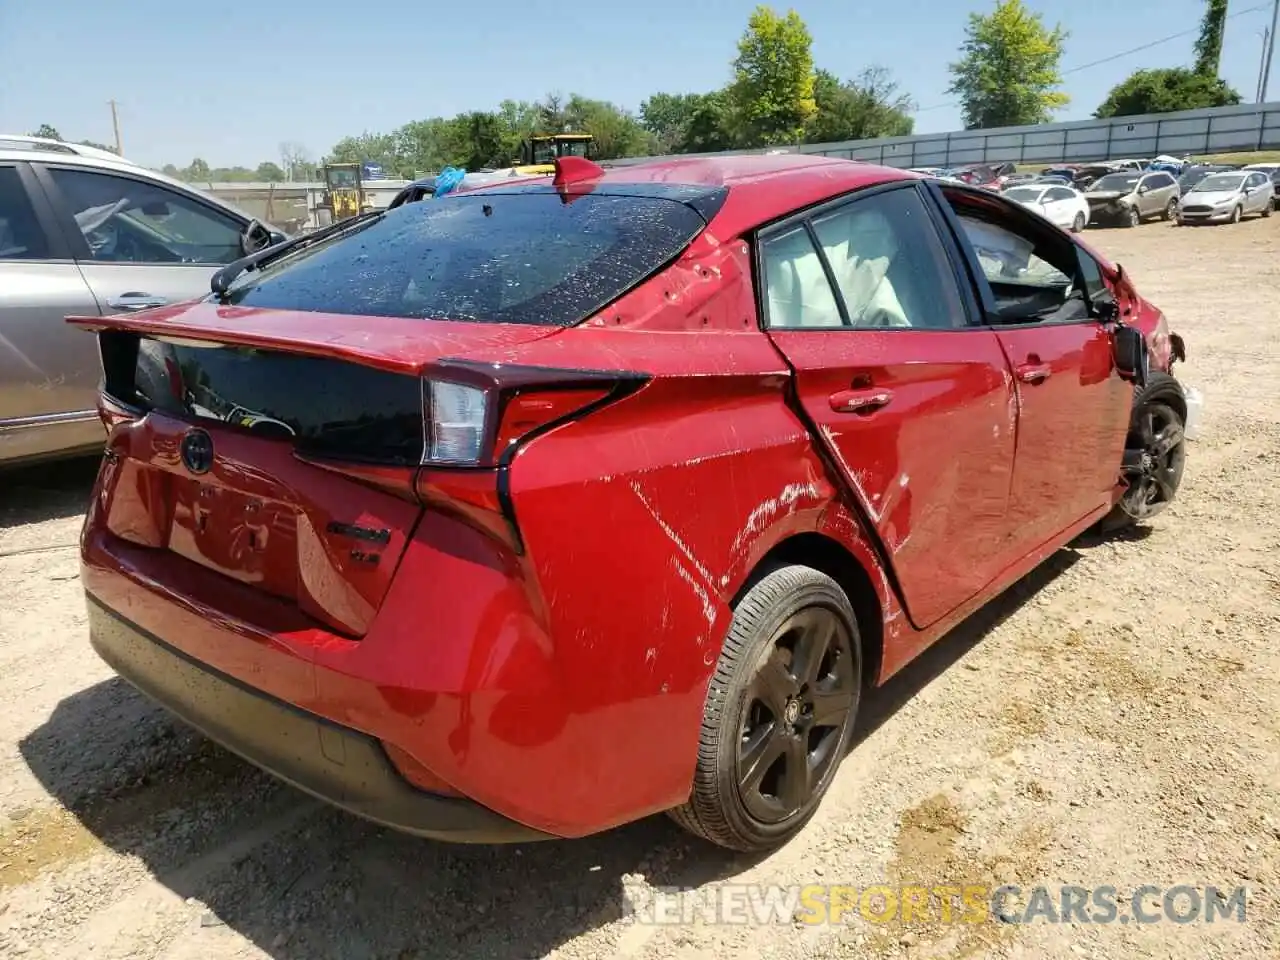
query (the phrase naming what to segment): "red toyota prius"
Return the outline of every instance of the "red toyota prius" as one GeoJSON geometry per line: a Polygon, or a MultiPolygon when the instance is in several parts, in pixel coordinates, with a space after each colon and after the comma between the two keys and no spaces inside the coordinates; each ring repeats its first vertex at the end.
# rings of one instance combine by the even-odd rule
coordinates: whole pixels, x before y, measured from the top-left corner
{"type": "Polygon", "coordinates": [[[1120,269],[1044,219],[989,191],[846,160],[786,155],[683,159],[608,170],[572,157],[556,173],[364,215],[250,255],[216,275],[207,300],[118,317],[68,319],[97,333],[105,376],[100,408],[109,436],[80,546],[92,645],[122,676],[216,741],[296,786],[365,818],[420,836],[472,843],[579,837],[665,810],[692,832],[731,849],[758,850],[784,843],[813,815],[849,746],[863,690],[885,681],[951,627],[1091,525],[1144,522],[1173,500],[1183,470],[1186,398],[1170,370],[1183,345],[1120,269]]]}

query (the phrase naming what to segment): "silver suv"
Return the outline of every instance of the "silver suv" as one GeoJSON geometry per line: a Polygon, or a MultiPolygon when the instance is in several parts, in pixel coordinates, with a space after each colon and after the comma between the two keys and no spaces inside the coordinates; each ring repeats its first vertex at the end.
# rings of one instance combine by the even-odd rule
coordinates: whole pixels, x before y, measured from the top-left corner
{"type": "Polygon", "coordinates": [[[100,372],[95,340],[62,322],[66,315],[106,315],[199,298],[209,293],[209,279],[218,267],[285,237],[280,231],[213,197],[102,150],[30,137],[0,135],[0,467],[27,461],[91,452],[103,444],[104,430],[94,409],[100,372]]]}

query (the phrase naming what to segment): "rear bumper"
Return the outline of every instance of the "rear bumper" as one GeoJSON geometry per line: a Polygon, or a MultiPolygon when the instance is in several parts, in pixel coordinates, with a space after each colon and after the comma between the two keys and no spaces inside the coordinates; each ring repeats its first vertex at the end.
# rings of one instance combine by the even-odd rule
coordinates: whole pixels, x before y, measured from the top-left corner
{"type": "Polygon", "coordinates": [[[550,835],[516,822],[468,799],[435,795],[416,789],[398,774],[377,739],[322,718],[249,687],[189,657],[102,605],[91,595],[87,597],[91,643],[100,656],[129,682],[214,741],[295,787],[361,817],[410,834],[459,843],[507,843],[551,839],[550,835]]]}

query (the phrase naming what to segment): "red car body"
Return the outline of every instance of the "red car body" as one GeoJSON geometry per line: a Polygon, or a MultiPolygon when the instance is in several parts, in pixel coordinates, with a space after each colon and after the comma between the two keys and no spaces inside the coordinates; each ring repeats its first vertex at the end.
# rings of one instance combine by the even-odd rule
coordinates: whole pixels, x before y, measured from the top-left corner
{"type": "MultiPolygon", "coordinates": [[[[782,558],[826,571],[843,586],[858,616],[869,681],[882,684],[931,643],[1113,508],[1134,390],[1113,362],[1113,324],[1096,320],[1000,326],[982,322],[984,290],[955,226],[954,203],[1030,224],[1002,197],[870,165],[808,156],[686,159],[605,171],[570,165],[573,178],[479,191],[495,203],[528,190],[556,205],[678,185],[692,197],[717,196],[708,224],[667,263],[580,322],[561,326],[334,314],[203,301],[117,318],[70,318],[100,333],[107,380],[101,408],[110,436],[80,542],[93,645],[120,673],[209,735],[296,785],[372,820],[421,835],[472,842],[582,836],[678,806],[689,799],[709,683],[738,599],[762,565],[782,558]],[[192,418],[119,396],[129,349],[148,343],[217,343],[338,365],[354,377],[471,383],[502,404],[486,419],[485,453],[471,466],[384,463],[302,452],[287,436],[258,429],[270,416],[192,418]],[[966,321],[944,329],[776,329],[766,326],[759,234],[801,210],[891,189],[929,215],[966,321]]],[[[1164,319],[1103,256],[1089,250],[1122,318],[1146,332],[1155,368],[1168,370],[1173,352],[1164,319]]],[[[195,396],[200,373],[167,367],[174,396],[195,396]]],[[[413,209],[477,201],[462,195],[407,205],[387,217],[427,216],[413,209]]]]}

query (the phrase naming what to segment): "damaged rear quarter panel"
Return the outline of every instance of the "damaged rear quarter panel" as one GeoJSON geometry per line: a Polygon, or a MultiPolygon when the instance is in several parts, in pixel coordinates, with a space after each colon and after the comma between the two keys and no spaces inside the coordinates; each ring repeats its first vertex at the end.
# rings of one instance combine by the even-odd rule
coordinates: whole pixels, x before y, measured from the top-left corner
{"type": "Polygon", "coordinates": [[[608,329],[574,331],[601,353],[661,367],[661,373],[635,395],[534,439],[512,462],[509,488],[532,582],[540,592],[559,688],[567,699],[568,729],[550,749],[592,761],[553,767],[593,779],[616,807],[616,816],[666,809],[685,800],[691,780],[706,689],[731,618],[730,602],[753,567],[770,548],[792,534],[819,530],[828,519],[836,492],[804,426],[785,402],[787,372],[765,336],[758,331],[712,334],[608,329]]]}

